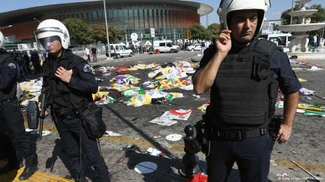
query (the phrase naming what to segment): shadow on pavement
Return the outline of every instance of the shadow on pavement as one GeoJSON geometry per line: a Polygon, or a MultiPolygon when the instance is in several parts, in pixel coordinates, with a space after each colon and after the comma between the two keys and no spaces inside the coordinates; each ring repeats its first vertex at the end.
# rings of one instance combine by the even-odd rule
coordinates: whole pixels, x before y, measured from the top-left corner
{"type": "Polygon", "coordinates": [[[61,140],[60,139],[56,139],[55,141],[55,145],[52,152],[52,156],[47,159],[46,162],[46,169],[50,169],[51,173],[52,172],[55,164],[58,158],[60,159],[66,168],[70,171],[70,169],[71,169],[68,161],[68,157],[65,153],[63,149],[61,140]]]}
{"type": "Polygon", "coordinates": [[[146,173],[142,173],[143,177],[143,181],[148,182],[154,181],[157,182],[164,182],[168,181],[179,182],[184,182],[188,179],[181,176],[172,169],[174,168],[179,169],[183,166],[181,160],[177,159],[171,159],[160,157],[153,156],[146,154],[141,154],[134,152],[130,151],[126,151],[125,156],[126,154],[126,158],[129,158],[127,165],[130,170],[133,170],[137,165],[141,165],[138,163],[145,162],[151,162],[157,164],[157,169],[150,168],[150,166],[139,166],[146,168],[150,171],[152,170],[153,172],[146,173]]]}
{"type": "Polygon", "coordinates": [[[166,149],[158,143],[148,135],[142,130],[135,126],[129,121],[123,117],[120,113],[112,108],[108,105],[104,105],[102,106],[109,110],[117,117],[120,119],[132,129],[137,132],[137,133],[143,137],[143,139],[149,142],[158,150],[159,150],[165,155],[173,159],[178,159],[177,156],[168,150],[166,149]]]}

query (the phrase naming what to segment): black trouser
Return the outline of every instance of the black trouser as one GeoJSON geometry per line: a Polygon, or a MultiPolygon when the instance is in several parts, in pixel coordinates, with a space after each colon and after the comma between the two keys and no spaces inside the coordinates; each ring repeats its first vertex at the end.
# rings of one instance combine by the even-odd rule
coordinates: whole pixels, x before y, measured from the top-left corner
{"type": "MultiPolygon", "coordinates": [[[[96,173],[96,177],[104,181],[109,181],[109,175],[108,168],[105,162],[103,157],[102,157],[98,148],[96,140],[88,137],[84,128],[82,127],[80,128],[80,119],[72,115],[64,118],[57,117],[56,126],[63,144],[64,149],[68,155],[69,159],[69,162],[71,166],[71,174],[74,179],[78,179],[78,173],[80,165],[80,161],[79,140],[80,132],[81,130],[82,144],[82,150],[93,167],[96,173]]],[[[80,173],[80,177],[84,177],[84,167],[82,164],[80,173]]]]}
{"type": "Polygon", "coordinates": [[[17,153],[13,142],[9,134],[11,133],[8,133],[8,129],[5,123],[0,121],[0,152],[1,156],[4,155],[5,155],[6,158],[8,158],[8,163],[17,163],[19,162],[18,157],[18,153],[17,153]]]}
{"type": "Polygon", "coordinates": [[[268,181],[267,177],[269,173],[270,162],[270,158],[273,146],[269,133],[259,137],[251,138],[240,141],[229,141],[219,138],[215,138],[211,140],[211,146],[209,155],[206,157],[208,168],[207,166],[208,182],[220,182],[227,181],[229,175],[232,169],[233,164],[236,162],[238,166],[240,177],[242,182],[266,182],[268,181]]]}
{"type": "Polygon", "coordinates": [[[4,122],[8,128],[8,135],[11,135],[10,136],[17,146],[19,150],[21,150],[23,157],[24,158],[26,163],[25,165],[28,167],[32,166],[36,164],[37,164],[37,159],[36,150],[32,147],[30,143],[30,139],[28,135],[25,131],[23,115],[22,116],[21,110],[18,99],[13,99],[15,100],[1,102],[0,105],[0,122],[4,122]]]}

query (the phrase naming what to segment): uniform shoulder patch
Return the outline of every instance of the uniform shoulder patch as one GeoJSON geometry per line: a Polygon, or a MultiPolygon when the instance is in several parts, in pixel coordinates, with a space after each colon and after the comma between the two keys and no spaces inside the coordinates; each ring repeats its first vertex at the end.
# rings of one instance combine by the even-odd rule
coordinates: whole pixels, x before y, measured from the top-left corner
{"type": "Polygon", "coordinates": [[[89,64],[85,64],[83,70],[85,72],[91,72],[92,70],[89,64]]]}
{"type": "Polygon", "coordinates": [[[16,69],[16,64],[13,63],[9,63],[8,66],[9,67],[12,69],[16,69]]]}

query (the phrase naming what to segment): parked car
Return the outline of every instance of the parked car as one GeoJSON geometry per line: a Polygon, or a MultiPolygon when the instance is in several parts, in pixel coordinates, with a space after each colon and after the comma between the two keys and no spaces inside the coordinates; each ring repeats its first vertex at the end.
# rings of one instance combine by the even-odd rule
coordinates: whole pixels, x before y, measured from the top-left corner
{"type": "MultiPolygon", "coordinates": [[[[124,44],[110,44],[110,52],[112,57],[120,58],[121,57],[128,57],[126,56],[132,57],[133,53],[133,51],[132,50],[127,48],[124,44]]],[[[106,56],[109,56],[108,51],[107,45],[106,47],[106,56]]]]}
{"type": "Polygon", "coordinates": [[[258,38],[263,38],[271,41],[277,44],[277,45],[281,45],[287,47],[289,47],[291,42],[292,36],[292,34],[288,33],[283,33],[281,34],[274,34],[262,35],[258,38]]]}
{"type": "Polygon", "coordinates": [[[186,49],[190,51],[201,51],[202,49],[201,45],[199,44],[194,44],[187,46],[187,48],[186,49]]]}
{"type": "Polygon", "coordinates": [[[160,40],[158,41],[154,41],[154,49],[159,50],[159,52],[164,52],[177,53],[180,49],[181,48],[177,45],[173,44],[174,43],[170,40],[160,40]]]}

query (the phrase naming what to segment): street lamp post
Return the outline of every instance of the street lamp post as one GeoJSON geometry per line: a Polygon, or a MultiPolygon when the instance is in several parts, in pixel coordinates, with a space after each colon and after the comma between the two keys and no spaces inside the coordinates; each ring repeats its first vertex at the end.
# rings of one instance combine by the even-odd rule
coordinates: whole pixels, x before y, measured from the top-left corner
{"type": "Polygon", "coordinates": [[[166,34],[167,34],[166,30],[167,26],[166,24],[167,20],[166,22],[167,17],[165,15],[165,9],[166,5],[164,3],[163,12],[163,32],[164,36],[163,34],[163,39],[166,39],[166,34]]]}
{"type": "Polygon", "coordinates": [[[112,58],[111,57],[110,47],[109,38],[108,26],[107,19],[106,5],[106,1],[104,0],[103,0],[104,6],[104,11],[105,19],[106,33],[107,40],[108,50],[108,59],[112,58]]]}
{"type": "MultiPolygon", "coordinates": [[[[292,0],[292,7],[291,12],[293,12],[294,1],[292,0]]],[[[290,21],[291,26],[292,25],[293,17],[291,15],[290,21]]]]}

